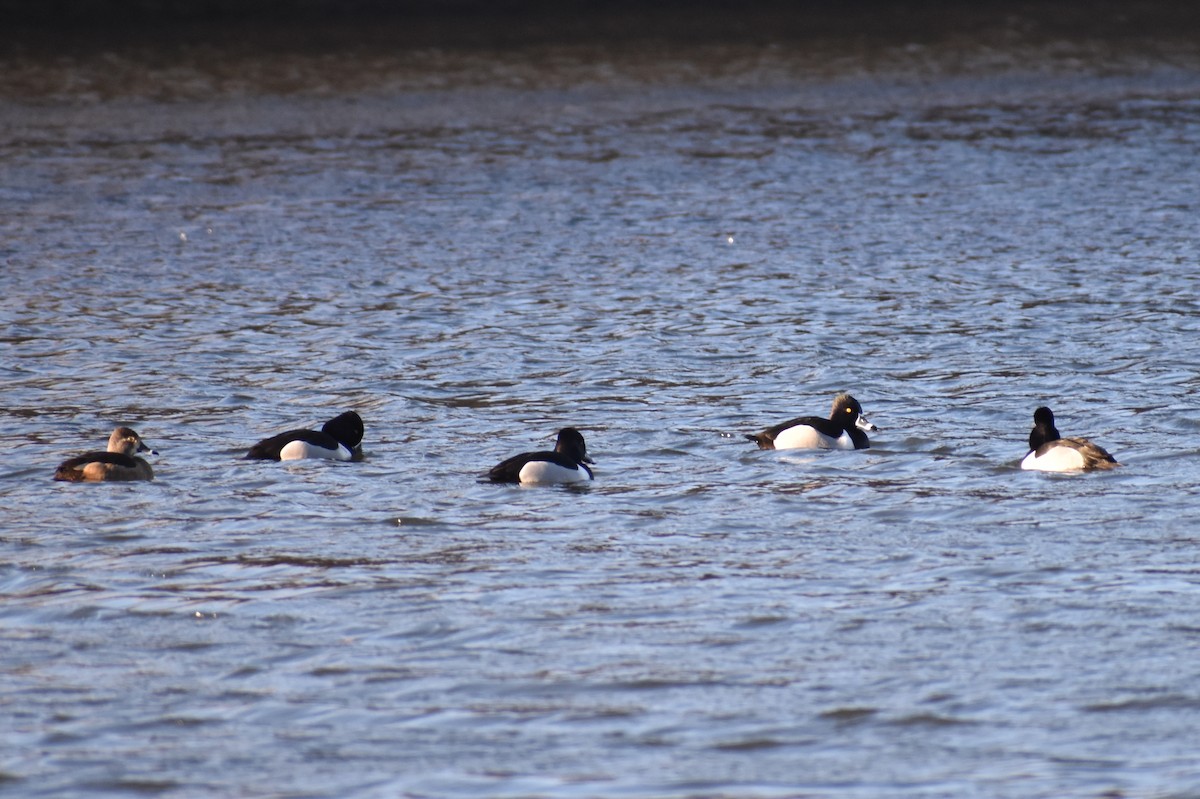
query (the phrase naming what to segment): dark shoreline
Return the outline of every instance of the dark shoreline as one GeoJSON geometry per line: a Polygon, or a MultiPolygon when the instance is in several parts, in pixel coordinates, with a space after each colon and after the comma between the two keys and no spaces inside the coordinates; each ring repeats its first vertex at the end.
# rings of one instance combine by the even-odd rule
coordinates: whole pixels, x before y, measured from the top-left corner
{"type": "Polygon", "coordinates": [[[114,41],[242,35],[277,40],[312,37],[332,43],[391,41],[452,46],[560,43],[656,39],[688,41],[802,40],[806,38],[848,35],[919,40],[949,34],[984,34],[999,27],[1037,38],[1135,38],[1151,36],[1200,41],[1200,4],[1152,0],[1148,2],[1078,2],[911,0],[866,0],[840,5],[804,0],[800,2],[711,0],[699,2],[614,2],[522,0],[441,0],[437,2],[362,0],[208,0],[202,3],[185,0],[80,0],[57,2],[0,0],[1,43],[36,44],[57,36],[59,45],[81,44],[96,39],[114,41]]]}

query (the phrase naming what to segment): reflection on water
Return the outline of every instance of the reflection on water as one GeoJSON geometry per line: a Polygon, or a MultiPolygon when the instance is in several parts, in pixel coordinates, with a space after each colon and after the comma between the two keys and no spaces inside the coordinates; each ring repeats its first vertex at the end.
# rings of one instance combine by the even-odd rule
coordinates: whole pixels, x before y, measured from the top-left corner
{"type": "Polygon", "coordinates": [[[1014,14],[999,28],[871,30],[776,36],[597,38],[441,42],[431,29],[417,48],[382,48],[381,35],[257,54],[244,42],[82,47],[51,58],[35,45],[8,53],[0,81],[2,414],[10,458],[0,477],[7,522],[0,539],[5,726],[0,777],[23,795],[682,796],[1186,795],[1200,784],[1194,753],[1195,486],[1198,293],[1194,164],[1200,140],[1200,73],[1181,33],[1067,36],[1014,14]],[[851,389],[880,428],[868,452],[759,452],[741,436],[793,415],[823,412],[839,389],[851,389]],[[481,486],[476,477],[510,452],[544,446],[568,422],[585,431],[598,479],[584,490],[481,486]],[[365,418],[364,463],[255,463],[238,459],[253,440],[351,408],[365,418]],[[150,485],[59,485],[49,479],[58,461],[101,440],[115,423],[131,423],[160,450],[150,485]],[[1034,406],[1052,404],[1064,433],[1093,436],[1126,465],[1114,474],[1068,477],[1019,472],[1034,406]]]}

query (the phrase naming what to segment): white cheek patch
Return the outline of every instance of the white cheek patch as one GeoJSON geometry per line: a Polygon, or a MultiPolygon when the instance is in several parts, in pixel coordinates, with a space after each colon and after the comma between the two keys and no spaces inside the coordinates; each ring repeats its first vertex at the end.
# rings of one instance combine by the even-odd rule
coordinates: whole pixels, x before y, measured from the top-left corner
{"type": "Polygon", "coordinates": [[[1038,458],[1034,452],[1030,452],[1021,462],[1021,469],[1058,472],[1083,470],[1086,464],[1083,454],[1070,446],[1059,445],[1051,448],[1038,458]]]}
{"type": "Polygon", "coordinates": [[[523,466],[519,474],[519,480],[523,483],[569,483],[582,481],[590,479],[586,471],[581,468],[568,468],[546,461],[531,461],[523,466]]]}
{"type": "Polygon", "coordinates": [[[317,459],[325,459],[343,461],[351,460],[351,453],[343,446],[339,444],[336,450],[327,449],[299,440],[288,442],[280,451],[280,460],[317,459]]]}

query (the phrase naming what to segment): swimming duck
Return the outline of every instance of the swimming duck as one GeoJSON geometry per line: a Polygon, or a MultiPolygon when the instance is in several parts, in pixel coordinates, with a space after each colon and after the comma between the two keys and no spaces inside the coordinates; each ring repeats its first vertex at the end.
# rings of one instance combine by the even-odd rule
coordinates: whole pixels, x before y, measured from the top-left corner
{"type": "Polygon", "coordinates": [[[249,449],[246,458],[269,460],[326,459],[342,461],[361,460],[362,454],[360,446],[364,431],[364,425],[359,415],[351,410],[324,423],[320,431],[301,429],[287,431],[258,442],[249,449]]]}
{"type": "Polygon", "coordinates": [[[768,428],[757,434],[748,434],[746,438],[757,443],[760,449],[839,449],[848,450],[870,448],[869,440],[864,431],[875,431],[879,429],[863,416],[860,403],[846,391],[835,395],[829,419],[812,416],[795,418],[768,428]]]}
{"type": "Polygon", "coordinates": [[[1053,412],[1047,407],[1036,408],[1034,415],[1034,426],[1029,437],[1029,451],[1020,464],[1022,469],[1059,472],[1110,469],[1120,465],[1106,450],[1084,438],[1062,438],[1056,427],[1053,412]]]}
{"type": "Polygon", "coordinates": [[[577,429],[569,427],[559,430],[554,451],[527,452],[508,458],[490,469],[486,477],[493,482],[514,483],[571,483],[593,479],[593,473],[587,465],[595,462],[587,455],[585,440],[577,429]]]}
{"type": "Polygon", "coordinates": [[[122,426],[115,429],[110,436],[106,451],[92,451],[67,460],[58,466],[54,475],[55,480],[76,482],[81,481],[129,481],[153,479],[153,470],[146,460],[135,455],[138,451],[159,454],[147,446],[138,434],[130,428],[122,426]]]}

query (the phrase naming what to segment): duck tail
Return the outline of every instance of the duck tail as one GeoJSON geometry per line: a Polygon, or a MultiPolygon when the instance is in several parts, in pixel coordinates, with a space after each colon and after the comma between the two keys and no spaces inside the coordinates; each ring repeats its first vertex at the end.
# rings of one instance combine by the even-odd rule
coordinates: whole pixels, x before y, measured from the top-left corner
{"type": "Polygon", "coordinates": [[[764,433],[757,434],[744,434],[744,438],[757,444],[760,449],[774,449],[773,440],[764,433]]]}
{"type": "Polygon", "coordinates": [[[53,479],[57,481],[78,482],[84,481],[84,474],[80,469],[64,465],[58,467],[55,472],[53,479]]]}

